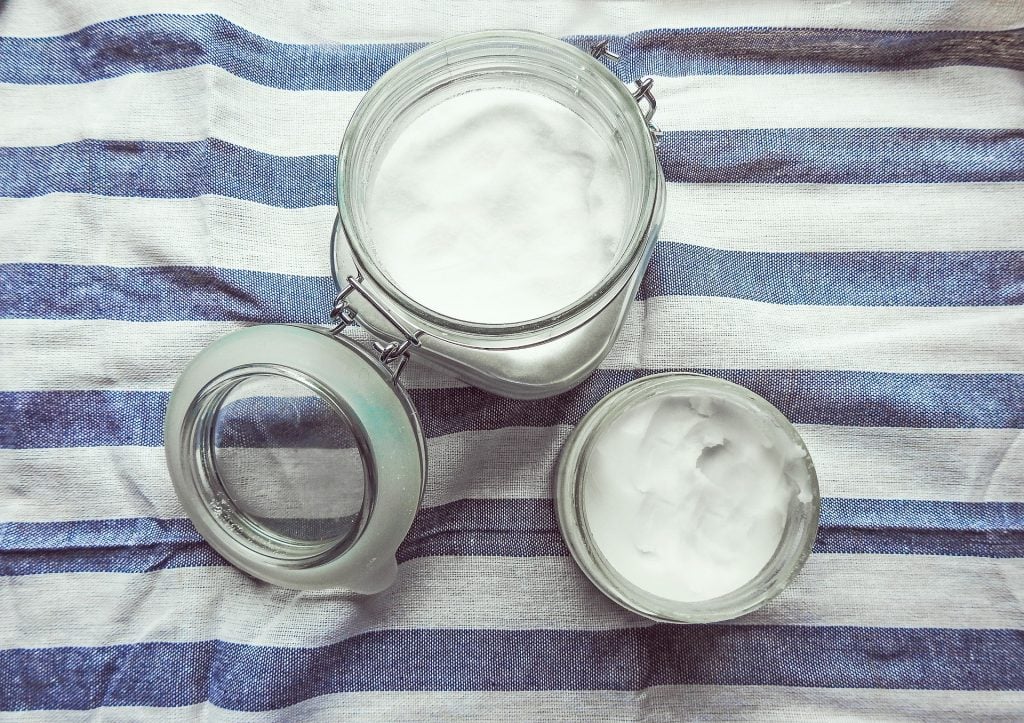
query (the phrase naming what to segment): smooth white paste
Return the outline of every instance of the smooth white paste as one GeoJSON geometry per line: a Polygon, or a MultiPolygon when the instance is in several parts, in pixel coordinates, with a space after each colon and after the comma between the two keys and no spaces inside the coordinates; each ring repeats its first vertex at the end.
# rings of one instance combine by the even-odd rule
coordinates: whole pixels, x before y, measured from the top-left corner
{"type": "Polygon", "coordinates": [[[652,398],[621,414],[595,439],[584,482],[583,505],[592,538],[606,559],[621,575],[640,588],[661,597],[686,602],[707,600],[736,590],[757,576],[779,546],[792,498],[810,501],[810,485],[804,452],[770,418],[732,400],[708,396],[669,395],[652,398]]]}
{"type": "Polygon", "coordinates": [[[400,131],[385,155],[370,189],[366,215],[377,260],[400,289],[424,306],[449,317],[480,323],[508,323],[529,320],[557,311],[585,295],[607,275],[624,239],[629,194],[625,172],[605,141],[582,118],[553,100],[521,90],[484,89],[453,97],[429,109],[400,131]]]}

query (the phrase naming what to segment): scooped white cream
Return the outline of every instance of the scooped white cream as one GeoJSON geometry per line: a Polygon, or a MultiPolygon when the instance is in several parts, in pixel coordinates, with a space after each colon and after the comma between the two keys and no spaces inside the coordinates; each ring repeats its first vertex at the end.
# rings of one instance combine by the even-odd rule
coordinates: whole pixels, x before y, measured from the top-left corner
{"type": "Polygon", "coordinates": [[[625,171],[604,140],[579,116],[557,102],[529,92],[506,89],[487,89],[469,92],[441,102],[403,128],[385,154],[369,193],[367,216],[373,246],[381,266],[401,290],[424,306],[449,317],[479,323],[512,323],[540,317],[562,309],[591,291],[608,273],[623,242],[629,195],[625,171]]]}
{"type": "Polygon", "coordinates": [[[594,441],[583,489],[584,512],[594,541],[608,562],[625,578],[651,594],[678,601],[693,602],[711,599],[734,591],[756,577],[779,547],[792,498],[808,502],[810,485],[804,450],[767,417],[732,400],[706,396],[671,395],[653,398],[623,413],[594,441]]]}

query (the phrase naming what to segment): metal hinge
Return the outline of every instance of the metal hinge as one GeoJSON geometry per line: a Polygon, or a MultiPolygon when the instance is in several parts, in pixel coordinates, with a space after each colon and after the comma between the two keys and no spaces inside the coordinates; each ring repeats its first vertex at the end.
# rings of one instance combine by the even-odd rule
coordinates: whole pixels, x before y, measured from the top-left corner
{"type": "Polygon", "coordinates": [[[384,305],[365,287],[361,276],[348,276],[346,285],[336,296],[330,315],[336,322],[329,332],[336,335],[355,322],[358,315],[356,309],[349,304],[348,299],[353,292],[357,292],[403,336],[403,341],[394,340],[389,342],[375,341],[372,345],[379,359],[391,372],[391,380],[395,384],[409,359],[411,349],[420,346],[420,341],[423,331],[409,328],[384,305]],[[396,367],[389,366],[396,362],[396,367]]]}
{"type": "MultiPolygon", "coordinates": [[[[658,146],[664,133],[652,120],[657,108],[656,99],[653,92],[653,77],[644,77],[634,81],[636,88],[632,91],[632,95],[638,106],[642,107],[641,102],[646,100],[647,108],[643,112],[644,118],[655,145],[658,146]]],[[[608,48],[608,40],[603,40],[590,47],[590,54],[599,60],[607,58],[614,62],[622,57],[608,48]]]]}
{"type": "Polygon", "coordinates": [[[590,47],[590,52],[592,56],[598,59],[602,59],[606,57],[612,60],[619,60],[621,56],[608,48],[608,40],[603,40],[590,47]]]}

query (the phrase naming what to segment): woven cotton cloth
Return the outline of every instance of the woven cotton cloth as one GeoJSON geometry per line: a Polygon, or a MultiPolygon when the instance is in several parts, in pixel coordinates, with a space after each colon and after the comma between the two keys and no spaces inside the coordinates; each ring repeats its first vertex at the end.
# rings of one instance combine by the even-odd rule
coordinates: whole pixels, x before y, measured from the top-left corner
{"type": "Polygon", "coordinates": [[[568,2],[257,3],[184,0],[6,0],[0,10],[0,708],[14,720],[672,720],[719,718],[1024,719],[1024,175],[1024,7],[1017,0],[568,2]],[[429,472],[424,506],[400,551],[397,583],[371,597],[285,590],[255,581],[225,563],[198,535],[173,493],[164,462],[162,422],[170,388],[189,359],[230,329],[273,321],[325,323],[335,289],[329,267],[335,155],[347,121],[363,93],[392,65],[432,40],[484,28],[533,28],[584,47],[608,38],[620,78],[654,77],[668,213],[648,274],[615,348],[590,380],[553,400],[502,400],[415,364],[404,374],[428,438],[429,472]],[[795,423],[816,462],[823,498],[820,533],[804,570],[778,599],[746,618],[715,625],[658,625],[618,608],[592,588],[569,556],[553,517],[551,473],[570,428],[603,396],[630,379],[670,369],[698,370],[737,382],[768,398],[795,423]]]}

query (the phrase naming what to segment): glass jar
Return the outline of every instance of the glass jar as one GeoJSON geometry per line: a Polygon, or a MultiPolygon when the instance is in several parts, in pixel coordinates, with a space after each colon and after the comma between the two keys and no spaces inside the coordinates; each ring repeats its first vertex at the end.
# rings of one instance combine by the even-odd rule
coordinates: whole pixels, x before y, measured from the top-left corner
{"type": "Polygon", "coordinates": [[[338,215],[333,234],[332,269],[340,290],[332,310],[333,328],[269,324],[234,332],[207,347],[185,369],[171,394],[165,424],[166,457],[174,488],[198,531],[230,562],[260,579],[291,588],[342,588],[366,594],[382,590],[394,580],[396,550],[409,529],[422,499],[427,464],[422,431],[414,407],[397,379],[410,353],[473,385],[511,397],[532,398],[553,395],[577,384],[598,365],[612,346],[643,277],[663,215],[665,183],[655,153],[654,100],[649,79],[630,91],[596,58],[560,41],[529,32],[484,32],[441,41],[414,54],[386,73],[361,101],[345,133],[338,159],[338,215]],[[577,114],[605,140],[628,180],[629,225],[605,278],[573,302],[546,315],[506,324],[483,324],[442,316],[405,294],[378,262],[366,217],[366,196],[389,143],[426,109],[463,92],[491,88],[515,89],[545,96],[577,114]],[[379,339],[372,354],[339,332],[356,321],[379,339]]]}
{"type": "Polygon", "coordinates": [[[575,386],[599,364],[614,344],[630,301],[636,296],[664,215],[665,180],[656,156],[650,121],[654,106],[649,81],[640,84],[635,96],[599,61],[574,47],[538,33],[504,31],[469,34],[426,47],[385,74],[360,103],[345,132],[338,161],[338,215],[332,247],[333,272],[340,289],[349,291],[336,315],[354,319],[395,350],[407,342],[417,357],[475,386],[505,396],[524,399],[551,396],[575,386]],[[540,317],[507,324],[475,323],[440,315],[404,293],[378,261],[366,217],[367,193],[389,142],[425,110],[465,92],[492,88],[515,89],[550,98],[580,116],[610,145],[628,179],[630,226],[607,273],[594,288],[567,306],[540,317]],[[640,111],[640,100],[649,105],[640,111]]]}
{"type": "MultiPolygon", "coordinates": [[[[798,573],[809,555],[817,533],[820,507],[820,495],[814,465],[799,434],[785,416],[767,401],[743,387],[721,379],[696,374],[666,373],[640,379],[619,388],[596,404],[574,430],[564,445],[556,477],[556,507],[560,529],[575,560],[586,575],[601,592],[626,609],[649,618],[665,622],[700,623],[726,620],[746,614],[762,606],[782,591],[798,573]],[[586,500],[588,492],[588,467],[604,433],[625,414],[652,400],[674,396],[697,396],[730,403],[756,421],[761,429],[777,430],[793,447],[803,452],[799,462],[806,479],[806,489],[795,490],[789,498],[786,518],[778,546],[766,564],[754,577],[732,592],[705,600],[683,601],[661,596],[637,585],[618,570],[603,553],[588,519],[586,500]]],[[[627,533],[629,527],[623,524],[622,535],[627,533]]]]}

